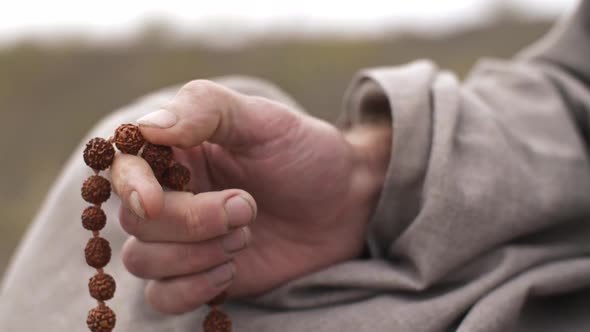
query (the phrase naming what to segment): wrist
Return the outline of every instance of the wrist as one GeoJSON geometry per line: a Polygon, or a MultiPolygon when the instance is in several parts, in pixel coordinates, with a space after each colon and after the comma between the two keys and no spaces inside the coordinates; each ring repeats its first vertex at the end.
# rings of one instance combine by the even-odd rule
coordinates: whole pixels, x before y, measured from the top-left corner
{"type": "Polygon", "coordinates": [[[356,167],[356,172],[368,172],[373,182],[382,184],[386,174],[391,155],[392,133],[392,128],[390,123],[384,124],[360,125],[352,128],[343,134],[352,149],[356,167]]]}
{"type": "Polygon", "coordinates": [[[354,161],[353,173],[351,177],[351,188],[361,205],[361,210],[365,211],[367,223],[377,203],[386,176],[389,163],[391,156],[392,132],[391,122],[362,125],[355,126],[343,134],[351,148],[354,161]]]}

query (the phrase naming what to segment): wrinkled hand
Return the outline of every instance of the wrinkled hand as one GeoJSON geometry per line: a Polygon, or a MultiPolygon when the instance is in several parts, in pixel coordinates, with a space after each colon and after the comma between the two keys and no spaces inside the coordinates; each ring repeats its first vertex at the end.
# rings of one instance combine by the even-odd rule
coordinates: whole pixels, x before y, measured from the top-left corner
{"type": "Polygon", "coordinates": [[[333,126],[307,115],[290,110],[284,105],[264,98],[243,95],[211,82],[199,80],[185,85],[167,106],[138,120],[143,134],[152,143],[174,146],[175,158],[191,170],[191,190],[196,193],[163,191],[146,162],[137,156],[117,155],[111,171],[114,189],[124,202],[120,214],[121,225],[131,236],[123,247],[123,260],[127,269],[135,275],[149,280],[145,290],[147,300],[155,309],[169,313],[182,313],[196,308],[227,288],[230,296],[254,295],[271,289],[289,280],[332,264],[358,256],[363,246],[366,224],[383,180],[384,168],[371,161],[376,154],[367,153],[365,136],[356,134],[344,135],[333,126]]]}

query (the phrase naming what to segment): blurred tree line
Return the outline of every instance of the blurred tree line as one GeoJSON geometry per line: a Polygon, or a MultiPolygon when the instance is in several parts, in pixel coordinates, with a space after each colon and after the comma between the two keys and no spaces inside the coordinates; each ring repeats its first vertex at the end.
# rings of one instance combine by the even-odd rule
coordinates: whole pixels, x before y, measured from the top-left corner
{"type": "Polygon", "coordinates": [[[0,277],[21,236],[38,209],[46,193],[66,159],[85,133],[103,116],[145,94],[160,88],[194,79],[229,74],[255,75],[273,81],[290,93],[312,114],[331,121],[339,114],[343,94],[348,83],[356,71],[365,67],[398,65],[419,58],[431,58],[442,67],[455,71],[459,76],[464,76],[477,59],[483,56],[508,57],[543,34],[551,24],[546,21],[499,20],[495,23],[437,37],[395,32],[377,38],[365,39],[322,36],[306,39],[286,35],[280,38],[259,39],[235,48],[208,48],[197,42],[169,42],[166,33],[152,26],[140,37],[123,44],[95,44],[76,39],[49,46],[25,41],[0,49],[0,144],[2,170],[0,177],[0,277]]]}

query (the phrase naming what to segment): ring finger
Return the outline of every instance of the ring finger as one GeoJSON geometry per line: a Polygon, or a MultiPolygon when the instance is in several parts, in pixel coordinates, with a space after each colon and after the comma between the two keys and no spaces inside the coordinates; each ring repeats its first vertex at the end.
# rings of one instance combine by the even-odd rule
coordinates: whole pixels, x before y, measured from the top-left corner
{"type": "Polygon", "coordinates": [[[198,273],[231,260],[241,251],[247,247],[250,240],[250,230],[246,227],[241,227],[230,232],[226,235],[205,241],[196,243],[145,242],[141,241],[134,237],[130,237],[123,246],[122,257],[124,265],[132,274],[145,279],[158,279],[198,273]]]}

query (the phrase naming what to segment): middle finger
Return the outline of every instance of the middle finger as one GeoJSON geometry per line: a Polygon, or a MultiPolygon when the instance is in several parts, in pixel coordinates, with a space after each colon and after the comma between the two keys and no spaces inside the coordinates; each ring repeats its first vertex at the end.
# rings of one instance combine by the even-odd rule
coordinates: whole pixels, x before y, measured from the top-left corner
{"type": "Polygon", "coordinates": [[[144,242],[196,242],[211,239],[223,235],[231,229],[248,225],[256,216],[256,204],[252,196],[242,190],[234,189],[229,189],[221,191],[195,194],[187,192],[163,192],[164,202],[161,212],[157,218],[148,220],[140,218],[125,207],[121,206],[120,215],[120,222],[123,229],[131,235],[144,242]]]}

